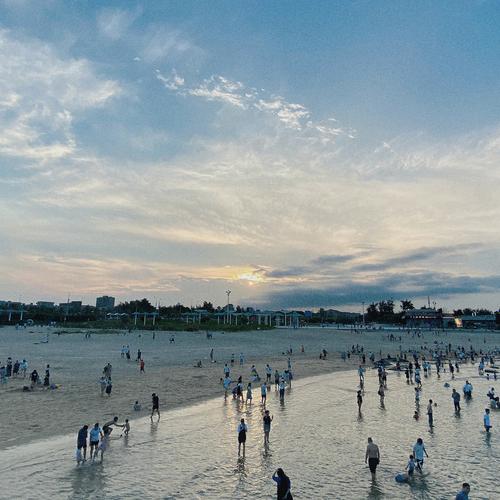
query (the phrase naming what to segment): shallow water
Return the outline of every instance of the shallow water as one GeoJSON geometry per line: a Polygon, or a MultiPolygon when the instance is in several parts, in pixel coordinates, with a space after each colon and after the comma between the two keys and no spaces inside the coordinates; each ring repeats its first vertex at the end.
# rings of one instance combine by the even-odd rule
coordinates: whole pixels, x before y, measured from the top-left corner
{"type": "Polygon", "coordinates": [[[274,416],[269,449],[263,447],[259,390],[254,390],[254,404],[249,406],[219,399],[164,413],[159,424],[143,419],[133,422],[130,437],[112,440],[102,464],[91,462],[77,468],[74,458],[76,434],[21,446],[0,452],[0,497],[5,498],[93,498],[130,498],[199,499],[275,498],[275,488],[270,476],[280,466],[291,476],[294,498],[360,498],[416,498],[443,499],[453,498],[464,480],[472,484],[471,498],[499,498],[498,467],[499,462],[498,439],[500,412],[492,412],[493,432],[487,436],[481,424],[489,382],[476,376],[476,369],[470,367],[462,369],[452,386],[461,390],[466,374],[474,385],[474,398],[464,404],[460,418],[454,415],[450,389],[443,386],[450,376],[445,373],[438,381],[435,374],[424,380],[421,421],[413,421],[414,389],[406,385],[404,376],[390,373],[384,408],[379,407],[376,372],[368,372],[362,417],[358,417],[356,402],[356,373],[344,372],[297,381],[287,395],[283,406],[272,389],[268,398],[268,407],[274,416]],[[416,477],[412,484],[397,484],[393,477],[404,468],[412,446],[418,436],[423,438],[430,456],[426,462],[423,476],[416,477]],[[368,435],[381,447],[381,460],[376,481],[372,482],[363,458],[368,435]],[[249,423],[246,457],[238,461],[236,427],[241,416],[249,423]],[[430,432],[426,422],[424,402],[430,397],[437,402],[434,431],[430,432]]]}

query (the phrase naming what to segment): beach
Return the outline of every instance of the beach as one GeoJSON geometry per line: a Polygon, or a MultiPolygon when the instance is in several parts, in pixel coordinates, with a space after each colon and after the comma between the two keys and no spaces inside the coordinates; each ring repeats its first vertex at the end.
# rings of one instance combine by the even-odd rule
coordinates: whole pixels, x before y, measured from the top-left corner
{"type": "MultiPolygon", "coordinates": [[[[353,333],[351,329],[323,328],[280,329],[275,330],[226,333],[215,332],[210,340],[203,332],[176,332],[174,344],[170,342],[172,334],[168,332],[156,332],[154,340],[152,331],[117,332],[95,331],[86,339],[84,330],[74,330],[58,335],[59,328],[35,327],[17,330],[13,327],[0,328],[0,358],[4,363],[9,355],[14,360],[26,358],[29,364],[28,373],[36,368],[43,379],[45,365],[50,364],[51,382],[60,388],[53,390],[38,389],[28,392],[22,392],[23,385],[30,385],[28,380],[12,379],[0,388],[0,395],[3,403],[0,407],[0,450],[33,441],[76,432],[84,424],[108,421],[116,414],[121,419],[149,418],[152,392],[158,393],[162,412],[198,403],[224,394],[220,381],[223,376],[223,366],[234,353],[235,363],[230,376],[234,380],[241,374],[244,381],[250,380],[250,366],[255,365],[261,377],[265,377],[265,364],[269,363],[273,369],[284,370],[287,365],[286,349],[293,348],[291,359],[295,379],[357,368],[360,357],[354,356],[344,362],[339,353],[348,350],[354,345],[363,345],[365,352],[397,355],[401,344],[403,350],[430,346],[437,342],[457,344],[487,350],[500,345],[499,333],[476,331],[424,332],[420,338],[401,331],[388,329],[353,333]],[[103,368],[108,362],[112,364],[113,391],[110,397],[100,395],[99,381],[103,368]],[[145,373],[141,374],[136,360],[137,349],[141,349],[145,365],[145,373]],[[130,345],[132,360],[121,358],[122,345],[130,345]],[[401,342],[387,340],[391,332],[403,338],[401,342]],[[326,360],[319,360],[319,353],[323,348],[329,352],[326,360]],[[133,411],[133,404],[137,400],[142,404],[142,412],[133,411]],[[213,347],[216,363],[210,363],[209,354],[213,347]],[[241,351],[244,355],[244,364],[240,367],[239,358],[241,351]],[[202,360],[202,368],[193,367],[198,360],[202,360]],[[49,343],[42,343],[48,337],[49,343]],[[303,344],[305,352],[300,352],[303,344]]],[[[254,398],[258,398],[258,387],[254,387],[254,398]]]]}

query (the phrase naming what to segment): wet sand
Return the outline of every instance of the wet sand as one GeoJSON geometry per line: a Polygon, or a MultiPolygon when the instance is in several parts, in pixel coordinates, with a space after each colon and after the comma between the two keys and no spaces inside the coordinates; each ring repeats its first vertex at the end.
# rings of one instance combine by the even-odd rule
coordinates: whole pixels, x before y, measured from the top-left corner
{"type": "MultiPolygon", "coordinates": [[[[48,344],[41,344],[48,330],[44,328],[16,330],[8,327],[0,329],[0,360],[26,358],[29,363],[28,372],[36,368],[43,379],[45,365],[49,362],[51,369],[51,382],[62,386],[56,390],[38,389],[32,392],[22,392],[22,386],[30,383],[21,379],[12,379],[0,388],[1,403],[0,408],[0,448],[4,449],[39,439],[76,432],[85,423],[103,422],[117,414],[122,422],[126,418],[148,417],[152,392],[159,394],[162,412],[223,395],[220,379],[223,375],[223,364],[235,353],[235,362],[231,377],[235,380],[240,373],[245,381],[249,379],[251,365],[255,364],[260,375],[264,378],[266,362],[281,371],[286,368],[287,356],[282,354],[290,345],[293,349],[292,364],[295,379],[354,368],[360,363],[356,355],[344,363],[339,353],[354,344],[364,345],[366,353],[370,351],[397,354],[401,342],[387,341],[388,330],[354,334],[350,331],[326,328],[280,329],[269,331],[214,333],[212,339],[207,339],[204,333],[181,332],[175,334],[175,344],[170,343],[170,332],[157,332],[154,341],[151,332],[137,332],[125,334],[99,332],[86,339],[82,330],[68,334],[55,335],[56,328],[50,331],[48,344]],[[98,380],[107,361],[113,365],[113,389],[111,397],[101,397],[98,380]],[[137,348],[141,348],[146,365],[146,374],[140,374],[136,360],[137,348]],[[121,358],[120,351],[123,344],[130,344],[132,357],[130,361],[121,358]],[[324,348],[329,352],[327,361],[319,360],[319,351],[324,348]],[[139,400],[143,407],[142,412],[134,412],[132,408],[135,400],[139,400]],[[213,346],[217,363],[209,363],[209,353],[213,346]],[[239,365],[239,352],[245,355],[244,366],[239,365]],[[203,364],[203,368],[193,368],[199,358],[203,364]],[[306,353],[299,352],[303,343],[306,353]]],[[[395,335],[403,335],[402,349],[414,349],[437,342],[467,345],[473,344],[476,349],[487,349],[500,345],[500,333],[478,332],[425,333],[423,338],[414,338],[403,332],[394,331],[395,335]]],[[[259,388],[254,386],[254,398],[259,398],[259,388]]]]}

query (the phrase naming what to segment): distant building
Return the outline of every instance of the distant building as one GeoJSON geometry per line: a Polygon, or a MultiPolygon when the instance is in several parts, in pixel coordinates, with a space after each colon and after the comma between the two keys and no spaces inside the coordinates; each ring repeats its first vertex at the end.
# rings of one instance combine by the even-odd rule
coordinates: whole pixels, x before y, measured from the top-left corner
{"type": "Polygon", "coordinates": [[[404,317],[406,326],[412,328],[441,328],[443,324],[443,318],[442,311],[429,308],[423,308],[421,309],[413,309],[405,311],[404,317]]]}
{"type": "Polygon", "coordinates": [[[82,308],[82,301],[70,301],[72,302],[59,303],[59,308],[63,313],[71,315],[74,314],[78,314],[81,312],[82,308]]]}
{"type": "Polygon", "coordinates": [[[108,311],[114,309],[115,303],[115,298],[110,296],[101,296],[103,297],[98,297],[96,300],[96,308],[102,310],[106,310],[108,311]]]}
{"type": "Polygon", "coordinates": [[[37,307],[45,309],[52,309],[55,307],[55,303],[54,302],[46,301],[39,301],[36,303],[37,307]]]}
{"type": "Polygon", "coordinates": [[[459,327],[468,328],[483,328],[496,329],[496,314],[487,314],[485,315],[464,315],[459,318],[459,327]]]}

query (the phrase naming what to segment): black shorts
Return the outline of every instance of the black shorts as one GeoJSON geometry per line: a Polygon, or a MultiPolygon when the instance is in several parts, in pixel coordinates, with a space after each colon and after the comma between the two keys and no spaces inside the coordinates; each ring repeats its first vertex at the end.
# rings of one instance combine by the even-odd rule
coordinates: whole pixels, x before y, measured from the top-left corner
{"type": "Polygon", "coordinates": [[[98,447],[99,443],[99,441],[90,441],[90,445],[91,447],[93,446],[98,447]]]}
{"type": "Polygon", "coordinates": [[[87,447],[87,443],[80,443],[77,445],[77,449],[79,450],[83,448],[84,449],[88,448],[87,447]]]}
{"type": "Polygon", "coordinates": [[[153,406],[152,411],[153,413],[156,409],[156,411],[159,411],[159,407],[157,406],[153,406]]]}
{"type": "Polygon", "coordinates": [[[368,461],[369,468],[372,473],[375,473],[377,467],[379,463],[379,459],[377,458],[369,458],[368,461]]]}
{"type": "Polygon", "coordinates": [[[238,442],[241,443],[245,443],[246,441],[246,433],[239,433],[238,438],[238,442]]]}

